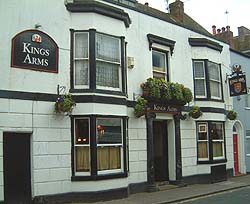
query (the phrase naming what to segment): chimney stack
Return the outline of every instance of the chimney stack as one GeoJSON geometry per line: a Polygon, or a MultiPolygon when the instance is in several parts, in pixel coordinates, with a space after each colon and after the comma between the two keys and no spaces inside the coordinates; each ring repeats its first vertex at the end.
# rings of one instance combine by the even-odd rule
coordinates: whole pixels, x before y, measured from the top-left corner
{"type": "Polygon", "coordinates": [[[175,19],[179,22],[183,23],[184,13],[184,3],[182,1],[178,0],[176,0],[176,1],[170,4],[169,6],[170,10],[170,14],[175,17],[175,19]]]}
{"type": "Polygon", "coordinates": [[[216,26],[214,24],[212,27],[212,31],[213,35],[216,35],[216,26]]]}

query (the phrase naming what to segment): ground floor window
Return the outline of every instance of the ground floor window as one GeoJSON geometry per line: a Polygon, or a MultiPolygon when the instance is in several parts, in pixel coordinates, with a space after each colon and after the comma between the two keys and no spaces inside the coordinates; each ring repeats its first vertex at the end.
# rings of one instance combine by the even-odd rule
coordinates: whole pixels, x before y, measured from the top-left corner
{"type": "Polygon", "coordinates": [[[93,178],[106,176],[107,177],[120,174],[122,176],[126,176],[126,134],[127,120],[125,117],[97,116],[92,115],[90,116],[74,116],[72,119],[72,149],[73,165],[72,167],[73,171],[72,173],[73,177],[84,177],[93,178]]]}
{"type": "Polygon", "coordinates": [[[224,123],[222,122],[205,121],[203,122],[197,122],[197,153],[198,163],[207,162],[216,162],[225,161],[226,157],[225,150],[225,138],[224,123]]]}

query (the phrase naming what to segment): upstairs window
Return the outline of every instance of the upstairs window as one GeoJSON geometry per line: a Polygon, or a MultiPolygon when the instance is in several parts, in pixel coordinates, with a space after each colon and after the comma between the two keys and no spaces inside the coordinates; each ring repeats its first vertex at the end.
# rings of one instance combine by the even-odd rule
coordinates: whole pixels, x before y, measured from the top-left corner
{"type": "Polygon", "coordinates": [[[89,41],[89,37],[88,33],[81,33],[78,32],[74,33],[74,58],[74,82],[76,89],[77,87],[79,88],[83,87],[87,88],[89,84],[89,41]]]}
{"type": "Polygon", "coordinates": [[[96,32],[94,29],[89,31],[72,31],[72,57],[71,86],[73,91],[76,90],[79,92],[90,89],[93,90],[103,90],[103,92],[107,91],[120,92],[125,93],[126,73],[124,60],[125,58],[125,46],[124,37],[118,37],[96,32]]]}
{"type": "Polygon", "coordinates": [[[121,60],[120,43],[120,39],[104,35],[105,34],[98,34],[97,32],[96,37],[96,85],[101,87],[120,88],[121,74],[121,60]]]}
{"type": "Polygon", "coordinates": [[[152,52],[152,56],[153,72],[153,77],[156,78],[161,78],[167,80],[167,58],[168,52],[162,52],[154,50],[152,52]]]}
{"type": "Polygon", "coordinates": [[[193,62],[194,76],[194,87],[195,99],[208,99],[219,100],[223,100],[222,89],[221,69],[219,64],[205,60],[194,60],[193,62]]]}

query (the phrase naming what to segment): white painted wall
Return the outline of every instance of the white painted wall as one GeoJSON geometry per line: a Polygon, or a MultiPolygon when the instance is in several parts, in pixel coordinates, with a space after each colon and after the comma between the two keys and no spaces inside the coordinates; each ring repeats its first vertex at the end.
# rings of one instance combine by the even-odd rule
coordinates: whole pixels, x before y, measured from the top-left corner
{"type": "MultiPolygon", "coordinates": [[[[125,37],[127,43],[127,55],[135,58],[135,67],[128,70],[128,99],[133,101],[133,94],[141,94],[140,84],[152,75],[151,65],[152,61],[152,55],[147,38],[149,33],[176,41],[174,52],[170,59],[170,81],[181,83],[193,90],[192,59],[208,59],[214,62],[223,64],[222,69],[223,84],[225,103],[207,102],[194,102],[198,105],[224,108],[225,104],[232,104],[231,100],[226,93],[228,88],[224,81],[229,63],[229,46],[219,41],[224,47],[222,53],[211,49],[191,47],[188,42],[188,37],[204,37],[202,35],[175,25],[123,8],[130,16],[132,23],[129,28],[125,27],[124,22],[94,13],[71,13],[66,10],[63,0],[52,1],[48,0],[23,0],[21,4],[19,0],[10,0],[8,1],[0,1],[0,43],[0,65],[1,69],[0,80],[0,89],[31,92],[56,93],[58,83],[69,88],[70,80],[69,70],[70,66],[70,29],[88,30],[93,27],[99,32],[125,37]],[[14,68],[10,68],[11,50],[11,39],[18,33],[27,29],[33,29],[38,22],[41,26],[40,30],[51,36],[57,43],[59,47],[59,74],[50,73],[14,68]]],[[[144,118],[134,118],[132,109],[124,106],[99,104],[78,104],[72,114],[100,114],[129,116],[128,134],[129,140],[129,174],[128,178],[99,181],[71,182],[71,144],[70,121],[68,117],[53,114],[54,103],[22,100],[0,99],[0,200],[3,200],[3,167],[2,136],[4,131],[32,131],[32,180],[33,196],[78,191],[93,191],[124,187],[131,183],[147,182],[147,159],[146,124],[144,118]]],[[[183,176],[198,174],[210,173],[209,165],[205,166],[196,165],[196,146],[195,123],[192,119],[181,122],[183,176]]],[[[233,168],[231,123],[226,122],[227,168],[233,168]]],[[[225,117],[219,114],[205,113],[200,119],[225,121],[225,117]]],[[[172,180],[175,176],[175,169],[171,167],[170,176],[172,180]]],[[[157,114],[157,119],[171,119],[161,114],[157,114]]],[[[174,159],[169,162],[173,167],[174,159]]]]}

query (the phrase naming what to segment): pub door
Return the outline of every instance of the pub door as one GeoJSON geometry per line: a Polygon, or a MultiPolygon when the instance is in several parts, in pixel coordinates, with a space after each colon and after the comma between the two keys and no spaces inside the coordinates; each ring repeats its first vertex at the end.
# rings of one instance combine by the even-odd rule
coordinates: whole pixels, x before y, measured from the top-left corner
{"type": "Polygon", "coordinates": [[[165,120],[161,121],[153,121],[153,133],[154,153],[154,159],[155,177],[155,181],[158,182],[168,181],[169,179],[168,159],[168,144],[167,125],[167,121],[163,121],[165,120]]]}
{"type": "Polygon", "coordinates": [[[3,133],[3,161],[4,169],[3,167],[4,173],[4,204],[31,204],[31,170],[30,147],[30,134],[24,133],[3,133]]]}

